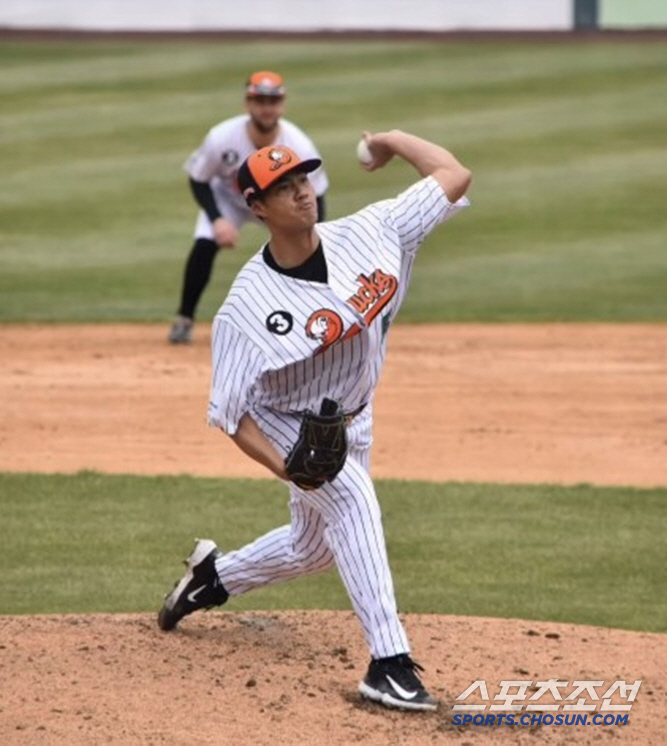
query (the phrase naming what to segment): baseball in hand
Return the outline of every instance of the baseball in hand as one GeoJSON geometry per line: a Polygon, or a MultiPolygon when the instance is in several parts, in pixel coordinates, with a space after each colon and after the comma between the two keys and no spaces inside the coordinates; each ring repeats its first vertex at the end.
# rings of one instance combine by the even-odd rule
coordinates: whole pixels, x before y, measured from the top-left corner
{"type": "Polygon", "coordinates": [[[361,139],[358,144],[356,151],[357,157],[360,162],[365,165],[371,165],[373,162],[373,156],[365,140],[361,139]]]}

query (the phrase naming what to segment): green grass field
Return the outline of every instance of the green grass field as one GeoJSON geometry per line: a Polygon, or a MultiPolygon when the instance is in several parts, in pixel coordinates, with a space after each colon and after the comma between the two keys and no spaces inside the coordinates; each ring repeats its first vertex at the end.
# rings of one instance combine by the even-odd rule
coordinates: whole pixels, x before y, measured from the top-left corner
{"type": "MultiPolygon", "coordinates": [[[[400,127],[448,146],[474,171],[473,208],[429,239],[415,271],[414,284],[401,317],[403,321],[452,320],[667,320],[667,210],[667,134],[664,103],[667,86],[667,48],[662,42],[542,43],[195,41],[36,43],[4,41],[0,49],[0,161],[0,320],[70,321],[169,320],[175,308],[195,214],[181,165],[213,123],[241,111],[243,82],[250,71],[264,67],[282,70],[289,84],[288,116],[303,126],[319,144],[332,181],[328,212],[332,218],[398,191],[414,177],[410,168],[399,162],[372,176],[359,170],[353,152],[361,131],[400,127]]],[[[201,309],[201,319],[210,318],[221,302],[235,270],[260,245],[262,230],[246,229],[240,250],[222,256],[201,309]]]]}
{"type": "MultiPolygon", "coordinates": [[[[667,601],[663,592],[667,579],[663,548],[667,519],[667,491],[577,487],[438,484],[380,481],[377,486],[383,509],[388,545],[400,606],[404,612],[448,613],[563,621],[667,632],[667,601]]],[[[0,475],[3,520],[0,524],[0,544],[3,548],[3,572],[0,576],[0,613],[28,613],[157,610],[164,594],[183,571],[179,560],[191,550],[193,536],[212,536],[223,548],[234,549],[288,520],[287,493],[282,485],[269,481],[196,479],[184,476],[151,478],[84,473],[72,476],[0,475]]],[[[229,603],[229,610],[292,608],[349,608],[349,603],[335,571],[259,591],[229,603]]]]}
{"type": "MultiPolygon", "coordinates": [[[[0,160],[0,322],[169,321],[174,312],[195,214],[181,165],[212,124],[240,111],[243,81],[250,71],[266,67],[283,71],[289,86],[288,115],[312,134],[324,156],[331,181],[328,212],[333,218],[399,191],[414,177],[407,165],[396,162],[373,176],[359,170],[353,152],[361,131],[400,127],[448,146],[474,171],[473,208],[428,239],[416,269],[401,321],[667,321],[667,131],[666,127],[667,49],[662,42],[553,43],[299,42],[3,42],[0,47],[0,160]]],[[[403,611],[485,615],[575,622],[666,632],[664,537],[667,526],[667,490],[645,490],[382,482],[379,486],[399,600],[403,611]]],[[[0,614],[155,610],[197,534],[212,532],[229,549],[286,520],[286,494],[278,483],[187,478],[116,477],[85,473],[74,476],[0,475],[0,539],[4,560],[0,584],[0,614]]],[[[233,608],[349,608],[349,603],[335,573],[239,598],[233,608]]],[[[238,251],[221,256],[201,308],[201,320],[212,318],[235,271],[259,245],[263,231],[248,226],[238,251]]]]}

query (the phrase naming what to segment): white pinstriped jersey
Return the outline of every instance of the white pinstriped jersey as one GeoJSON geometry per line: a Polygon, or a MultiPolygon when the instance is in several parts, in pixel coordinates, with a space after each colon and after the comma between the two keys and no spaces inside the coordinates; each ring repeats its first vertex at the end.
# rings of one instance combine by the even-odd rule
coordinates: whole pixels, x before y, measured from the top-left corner
{"type": "MultiPolygon", "coordinates": [[[[246,221],[257,222],[239,191],[236,181],[238,169],[245,159],[257,150],[248,135],[247,126],[250,118],[249,114],[242,114],[219,123],[210,129],[199,149],[192,153],[184,167],[189,176],[196,181],[209,183],[219,207],[224,215],[226,205],[231,205],[234,211],[246,221]]],[[[288,146],[300,155],[302,160],[321,157],[311,139],[291,121],[281,118],[277,135],[274,144],[288,146]]],[[[309,176],[317,196],[322,196],[328,188],[328,179],[323,166],[309,176]]]]}
{"type": "Polygon", "coordinates": [[[376,203],[346,218],[317,225],[327,269],[327,283],[294,278],[269,267],[260,251],[241,270],[212,325],[212,371],[209,423],[233,435],[243,414],[248,412],[279,453],[287,454],[297,439],[304,409],[318,410],[324,396],[337,399],[349,414],[363,404],[369,405],[347,427],[348,457],[337,478],[312,491],[304,491],[289,481],[291,521],[235,551],[225,553],[216,560],[216,570],[229,595],[239,595],[254,589],[336,567],[360,622],[372,657],[380,659],[410,652],[408,639],[398,614],[378,500],[370,475],[370,451],[372,440],[372,399],[386,351],[387,331],[405,296],[416,252],[426,236],[437,225],[468,204],[467,198],[450,205],[437,181],[431,177],[419,181],[396,198],[376,203]]]}
{"type": "Polygon", "coordinates": [[[451,205],[437,181],[427,176],[393,199],[377,202],[348,217],[317,225],[328,270],[328,283],[301,280],[277,272],[265,263],[261,250],[242,268],[212,324],[212,375],[208,422],[233,435],[243,413],[262,410],[288,415],[310,409],[318,411],[323,396],[339,400],[344,411],[351,412],[372,399],[386,351],[387,331],[405,296],[416,251],[433,228],[469,204],[466,197],[451,205]]]}

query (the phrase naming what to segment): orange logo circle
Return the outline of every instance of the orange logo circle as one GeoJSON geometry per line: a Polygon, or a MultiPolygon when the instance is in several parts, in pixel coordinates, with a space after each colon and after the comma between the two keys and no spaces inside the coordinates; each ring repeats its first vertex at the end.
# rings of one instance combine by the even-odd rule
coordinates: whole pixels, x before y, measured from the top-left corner
{"type": "Polygon", "coordinates": [[[310,315],[305,326],[307,336],[319,342],[320,346],[316,352],[319,352],[333,344],[341,337],[343,330],[343,322],[341,317],[335,312],[329,309],[319,309],[310,315]]]}

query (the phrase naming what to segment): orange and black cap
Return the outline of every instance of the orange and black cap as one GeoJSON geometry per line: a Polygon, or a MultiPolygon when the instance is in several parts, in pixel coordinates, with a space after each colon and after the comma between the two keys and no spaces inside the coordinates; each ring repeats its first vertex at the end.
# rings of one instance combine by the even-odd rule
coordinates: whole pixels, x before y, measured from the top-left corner
{"type": "Polygon", "coordinates": [[[291,173],[308,173],[314,171],[321,166],[322,161],[316,157],[302,161],[295,151],[285,146],[268,146],[257,151],[247,158],[240,167],[237,178],[239,189],[248,204],[265,194],[267,190],[285,176],[291,173]]]}
{"type": "Polygon", "coordinates": [[[260,71],[252,74],[249,78],[246,84],[246,97],[251,98],[263,96],[281,98],[285,96],[286,92],[283,77],[277,73],[270,71],[260,71]]]}

